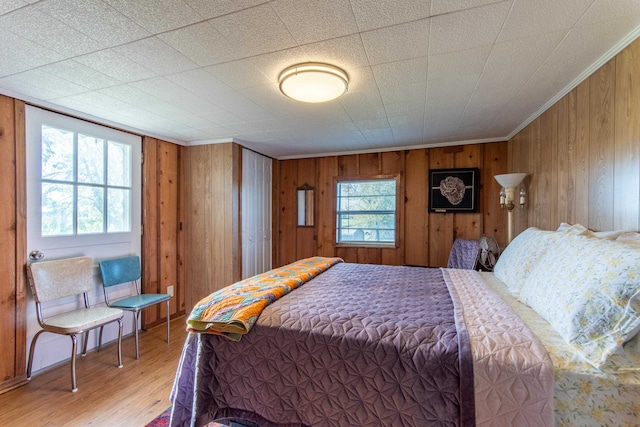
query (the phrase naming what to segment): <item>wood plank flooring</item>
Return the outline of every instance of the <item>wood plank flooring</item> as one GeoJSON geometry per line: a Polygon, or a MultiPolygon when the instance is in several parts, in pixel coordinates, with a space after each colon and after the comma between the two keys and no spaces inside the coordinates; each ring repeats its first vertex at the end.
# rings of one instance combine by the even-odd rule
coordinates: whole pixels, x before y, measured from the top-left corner
{"type": "MultiPolygon", "coordinates": [[[[78,390],[75,394],[70,391],[71,386],[69,362],[64,363],[33,376],[30,382],[23,386],[0,395],[0,426],[122,426],[131,427],[144,426],[171,405],[169,396],[186,335],[185,316],[171,320],[171,344],[166,343],[166,323],[140,333],[140,360],[135,360],[135,347],[133,335],[123,338],[123,369],[117,369],[117,355],[115,342],[104,347],[101,352],[93,351],[88,353],[86,357],[78,357],[76,362],[78,390]]],[[[129,320],[125,314],[125,321],[129,320]]],[[[69,339],[69,352],[71,344],[69,339]]]]}

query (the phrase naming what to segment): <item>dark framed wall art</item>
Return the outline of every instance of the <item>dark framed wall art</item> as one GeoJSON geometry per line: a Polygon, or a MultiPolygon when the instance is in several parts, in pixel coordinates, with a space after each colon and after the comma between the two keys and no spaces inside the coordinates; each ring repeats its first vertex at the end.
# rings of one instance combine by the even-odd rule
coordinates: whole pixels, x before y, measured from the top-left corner
{"type": "Polygon", "coordinates": [[[429,211],[439,213],[455,212],[458,213],[472,213],[478,211],[479,179],[479,168],[458,168],[456,169],[435,169],[429,170],[429,211]]]}

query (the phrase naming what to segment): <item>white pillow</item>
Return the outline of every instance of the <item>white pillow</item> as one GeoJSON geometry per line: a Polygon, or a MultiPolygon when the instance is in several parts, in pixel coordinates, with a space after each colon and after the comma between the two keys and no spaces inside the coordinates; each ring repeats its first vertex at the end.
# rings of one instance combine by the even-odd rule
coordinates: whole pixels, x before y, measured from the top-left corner
{"type": "Polygon", "coordinates": [[[541,230],[535,227],[530,227],[522,232],[513,239],[504,250],[498,259],[493,270],[495,276],[505,283],[509,291],[513,296],[518,297],[520,290],[531,271],[541,257],[546,253],[547,249],[555,244],[559,234],[552,231],[541,230]]]}
{"type": "Polygon", "coordinates": [[[618,241],[631,242],[640,242],[640,233],[636,232],[625,232],[618,236],[616,240],[618,241]]]}
{"type": "Polygon", "coordinates": [[[621,352],[623,344],[632,338],[640,327],[640,252],[635,246],[612,240],[597,238],[588,234],[564,234],[552,250],[547,251],[530,274],[520,292],[520,300],[531,307],[551,324],[553,328],[587,360],[596,367],[600,368],[611,354],[621,352]]]}
{"type": "Polygon", "coordinates": [[[582,227],[586,230],[586,234],[591,233],[593,236],[610,240],[614,240],[618,238],[625,233],[624,230],[606,231],[594,231],[586,229],[582,225],[578,224],[571,225],[570,223],[561,222],[560,225],[556,231],[565,231],[573,227],[582,227]]]}

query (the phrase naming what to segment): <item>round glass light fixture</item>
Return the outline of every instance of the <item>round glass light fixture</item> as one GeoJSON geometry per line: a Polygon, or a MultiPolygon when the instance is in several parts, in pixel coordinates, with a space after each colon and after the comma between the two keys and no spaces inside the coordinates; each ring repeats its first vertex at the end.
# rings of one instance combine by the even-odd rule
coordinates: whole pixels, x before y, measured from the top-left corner
{"type": "Polygon", "coordinates": [[[279,76],[279,86],[282,93],[288,97],[302,102],[313,103],[319,103],[329,101],[337,98],[345,93],[348,88],[348,76],[346,72],[339,68],[328,64],[316,63],[304,63],[294,65],[285,69],[279,76]]]}

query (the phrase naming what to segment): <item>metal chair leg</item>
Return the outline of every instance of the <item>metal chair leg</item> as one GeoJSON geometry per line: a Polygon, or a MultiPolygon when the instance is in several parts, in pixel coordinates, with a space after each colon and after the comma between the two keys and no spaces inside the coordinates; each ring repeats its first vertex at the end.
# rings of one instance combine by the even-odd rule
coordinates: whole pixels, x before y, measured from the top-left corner
{"type": "Polygon", "coordinates": [[[76,360],[77,342],[77,338],[75,334],[71,334],[70,337],[72,341],[71,365],[72,388],[71,392],[76,392],[77,390],[76,375],[76,365],[75,367],[76,360]]]}
{"type": "Polygon", "coordinates": [[[168,300],[166,301],[167,305],[167,343],[170,343],[170,300],[168,300]]]}
{"type": "Polygon", "coordinates": [[[45,332],[45,330],[41,330],[36,333],[36,334],[32,340],[30,347],[28,362],[26,376],[27,374],[27,379],[30,380],[32,376],[32,366],[35,347],[36,342],[41,333],[45,332]]]}
{"type": "Polygon", "coordinates": [[[102,339],[104,326],[103,324],[100,328],[99,332],[99,336],[98,351],[101,351],[102,347],[102,339]]]}
{"type": "Polygon", "coordinates": [[[139,359],[139,337],[138,332],[139,334],[138,327],[139,317],[140,311],[137,310],[133,312],[134,331],[135,341],[136,359],[139,359]]]}
{"type": "Polygon", "coordinates": [[[86,356],[88,344],[89,335],[89,331],[84,331],[86,332],[82,333],[82,351],[81,356],[84,357],[86,356]]]}
{"type": "Polygon", "coordinates": [[[119,328],[118,333],[118,368],[122,368],[123,367],[122,360],[122,345],[121,347],[122,339],[122,335],[123,327],[122,318],[118,319],[119,328]]]}

